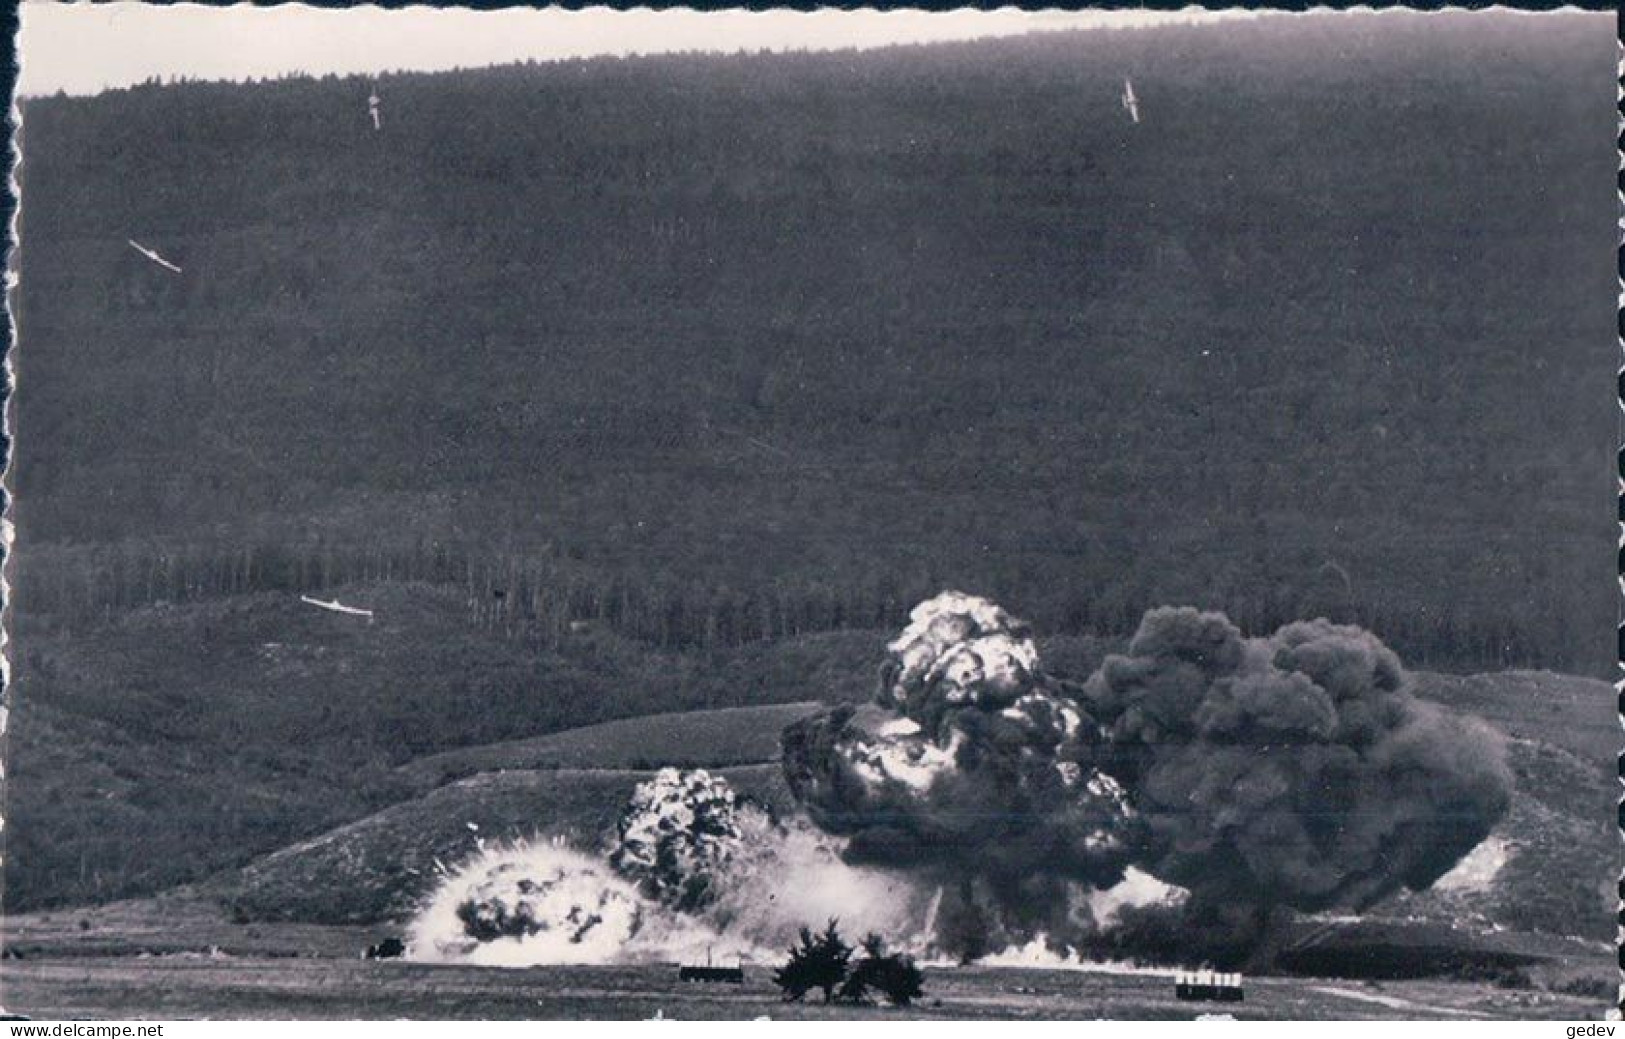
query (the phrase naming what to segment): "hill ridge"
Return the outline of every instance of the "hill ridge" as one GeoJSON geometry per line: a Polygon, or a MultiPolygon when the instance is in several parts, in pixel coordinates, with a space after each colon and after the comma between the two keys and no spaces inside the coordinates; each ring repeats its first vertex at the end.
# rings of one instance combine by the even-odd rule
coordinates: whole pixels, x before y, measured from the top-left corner
{"type": "Polygon", "coordinates": [[[389,127],[373,133],[352,82],[138,89],[84,100],[26,100],[28,204],[17,301],[29,452],[18,455],[19,590],[39,609],[100,615],[113,591],[259,581],[275,549],[295,576],[433,545],[557,566],[539,588],[577,582],[628,630],[690,644],[738,644],[765,630],[831,630],[952,584],[989,590],[1050,631],[1128,631],[1144,608],[1174,601],[1224,607],[1250,631],[1324,611],[1383,632],[1410,661],[1543,664],[1604,674],[1612,653],[1574,618],[1613,618],[1613,583],[1585,563],[1612,548],[1611,408],[1587,389],[1612,380],[1613,174],[1613,50],[1593,19],[1319,19],[953,45],[896,55],[675,57],[391,79],[389,127]],[[186,262],[176,276],[135,256],[112,227],[137,228],[186,262]],[[1115,100],[1131,65],[1146,121],[1131,127],[1115,100]],[[128,551],[119,566],[84,563],[86,545],[128,551]],[[274,155],[240,173],[223,156],[274,155]]]}

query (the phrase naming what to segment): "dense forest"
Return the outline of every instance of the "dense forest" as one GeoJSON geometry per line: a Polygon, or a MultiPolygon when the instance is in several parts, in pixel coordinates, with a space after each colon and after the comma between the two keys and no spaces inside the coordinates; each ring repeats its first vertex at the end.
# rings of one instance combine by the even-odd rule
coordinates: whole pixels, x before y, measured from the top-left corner
{"type": "Polygon", "coordinates": [[[588,617],[669,649],[897,622],[912,598],[951,584],[996,597],[1052,632],[1126,632],[1145,607],[1174,600],[1223,608],[1253,631],[1308,613],[1368,623],[1412,660],[1465,669],[1516,664],[1603,673],[1612,659],[1614,264],[1613,46],[1605,15],[1384,15],[1072,33],[869,52],[600,59],[429,75],[147,85],[95,96],[24,101],[16,428],[17,610],[38,623],[85,626],[137,605],[401,578],[463,587],[481,624],[545,641],[588,617]],[[1144,121],[1130,123],[1117,99],[1132,76],[1144,121]],[[157,248],[181,273],[144,260],[126,239],[157,248]]]}
{"type": "Polygon", "coordinates": [[[1047,633],[1049,666],[1083,676],[1157,603],[1221,607],[1252,633],[1313,613],[1368,624],[1416,666],[1466,671],[1515,665],[1612,674],[1614,603],[1614,45],[1604,14],[1295,17],[848,53],[689,55],[249,84],[173,83],[23,102],[17,352],[12,719],[6,747],[6,909],[107,900],[198,879],[408,796],[397,766],[415,756],[654,711],[869,696],[882,642],[918,600],[948,585],[994,597],[1047,633]],[[321,591],[377,610],[373,624],[308,608],[296,596],[321,591]],[[1125,77],[1141,100],[1137,125],[1118,102],[1125,77]],[[163,254],[179,274],[130,249],[130,238],[163,254]]]}

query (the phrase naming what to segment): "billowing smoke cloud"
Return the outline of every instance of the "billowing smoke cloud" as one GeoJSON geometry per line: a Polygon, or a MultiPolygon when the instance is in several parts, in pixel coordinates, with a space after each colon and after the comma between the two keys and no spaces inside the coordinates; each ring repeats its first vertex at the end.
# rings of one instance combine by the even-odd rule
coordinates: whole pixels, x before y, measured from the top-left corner
{"type": "Polygon", "coordinates": [[[890,646],[877,703],[890,711],[841,709],[792,726],[784,737],[786,780],[813,819],[828,831],[852,835],[849,859],[892,865],[971,863],[996,882],[1032,876],[1031,863],[1047,862],[1045,873],[1105,887],[1121,877],[1141,824],[1118,782],[1093,765],[1103,737],[1099,727],[1038,670],[1037,651],[1027,627],[987,601],[949,592],[915,609],[910,626],[890,646]]]}
{"type": "Polygon", "coordinates": [[[802,820],[780,821],[759,804],[737,794],[725,778],[702,770],[680,771],[669,767],[637,787],[621,815],[607,858],[621,876],[637,885],[642,896],[695,920],[708,929],[750,947],[777,949],[789,943],[802,925],[840,917],[855,934],[878,929],[900,941],[919,931],[927,899],[907,878],[851,864],[842,858],[838,844],[802,820]]]}
{"type": "Polygon", "coordinates": [[[928,931],[930,894],[904,875],[848,864],[840,855],[839,843],[800,820],[780,823],[761,807],[737,794],[724,777],[704,772],[666,769],[636,787],[607,846],[596,856],[542,839],[482,850],[447,878],[412,925],[408,945],[412,959],[508,966],[695,960],[709,955],[775,963],[802,925],[838,917],[852,934],[880,931],[907,947],[908,937],[928,931]]]}
{"type": "Polygon", "coordinates": [[[447,879],[411,927],[408,938],[410,956],[432,962],[461,962],[499,966],[599,963],[637,957],[637,940],[670,930],[660,916],[660,907],[646,902],[631,885],[617,877],[606,864],[551,842],[531,842],[482,851],[447,879]]]}
{"type": "Polygon", "coordinates": [[[1094,922],[1087,891],[1116,884],[1142,842],[1144,824],[1119,782],[1098,766],[1106,738],[1100,727],[1039,668],[1037,651],[1028,627],[987,600],[947,592],[915,609],[909,627],[890,645],[876,707],[838,710],[792,725],[784,735],[784,772],[792,791],[819,827],[851,838],[846,854],[851,861],[917,870],[944,892],[935,923],[935,941],[952,954],[971,958],[1038,935],[1085,931],[1094,922]]]}
{"type": "Polygon", "coordinates": [[[677,910],[692,912],[714,904],[726,887],[723,879],[732,867],[743,862],[753,848],[760,849],[779,827],[762,808],[738,796],[726,780],[702,770],[683,771],[666,767],[652,779],[637,786],[617,825],[617,838],[608,858],[612,866],[624,877],[634,882],[645,897],[677,910]]]}
{"type": "Polygon", "coordinates": [[[1219,960],[1267,954],[1272,921],[1283,910],[1361,909],[1402,887],[1425,888],[1484,837],[1509,805],[1510,780],[1498,739],[1489,729],[1416,700],[1397,657],[1369,632],[1319,621],[1288,625],[1268,639],[1246,639],[1222,614],[1163,608],[1148,613],[1125,654],[1112,656],[1081,686],[1044,675],[1028,627],[986,600],[949,592],[920,605],[889,651],[875,708],[840,709],[797,723],[784,733],[785,779],[818,826],[851,837],[848,858],[940,877],[949,891],[936,936],[948,950],[972,956],[1043,934],[1072,936],[1083,945],[1097,925],[1086,890],[1112,887],[1130,866],[1190,892],[1181,905],[1183,924],[1210,939],[1201,954],[1219,960]]]}
{"type": "Polygon", "coordinates": [[[1268,640],[1246,640],[1222,615],[1186,609],[1159,609],[1147,614],[1126,655],[1110,657],[1082,689],[1083,700],[1109,733],[1113,772],[1135,790],[1135,802],[1148,824],[1148,840],[1138,859],[1150,873],[1191,890],[1197,912],[1222,914],[1234,908],[1363,909],[1402,887],[1425,889],[1483,839],[1508,808],[1511,782],[1499,741],[1486,726],[1450,715],[1411,696],[1399,659],[1374,636],[1357,628],[1316,621],[1287,625],[1268,640]]]}

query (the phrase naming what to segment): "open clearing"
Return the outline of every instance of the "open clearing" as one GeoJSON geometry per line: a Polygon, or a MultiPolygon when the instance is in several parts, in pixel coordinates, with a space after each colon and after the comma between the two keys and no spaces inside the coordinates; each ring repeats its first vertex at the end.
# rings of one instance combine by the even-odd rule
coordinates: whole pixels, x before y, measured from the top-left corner
{"type": "Polygon", "coordinates": [[[1240,1019],[1354,1019],[1395,1017],[1441,1019],[1468,1016],[1557,1019],[1601,1018],[1602,1008],[1573,997],[1500,990],[1484,984],[1423,981],[1331,986],[1309,979],[1250,980],[1245,1004],[1180,1003],[1168,978],[1148,975],[976,967],[928,969],[925,1002],[906,1011],[783,1003],[763,967],[749,968],[743,986],[712,986],[678,982],[672,965],[507,969],[315,958],[249,958],[84,956],[6,961],[4,976],[6,1009],[38,1018],[198,1018],[639,1019],[660,1015],[673,1019],[829,1018],[1080,1019],[1188,1019],[1204,1012],[1230,1012],[1240,1019]]]}
{"type": "MultiPolygon", "coordinates": [[[[1507,990],[1487,983],[1439,980],[1367,981],[1305,977],[1249,978],[1243,1004],[1180,1003],[1168,975],[1012,967],[926,967],[925,1001],[908,1010],[783,1003],[770,981],[770,964],[746,964],[746,983],[740,986],[681,983],[672,964],[506,968],[362,960],[359,951],[391,932],[389,928],[278,923],[240,924],[223,919],[207,901],[181,895],[75,911],[29,914],[8,922],[8,948],[24,958],[0,960],[0,990],[6,1010],[39,1019],[265,1019],[642,1019],[660,1015],[674,1019],[830,1018],[1077,1019],[1182,1019],[1206,1012],[1233,1013],[1238,1019],[1521,1018],[1570,1020],[1602,1017],[1605,1000],[1532,989],[1507,990]]],[[[1585,964],[1599,977],[1608,976],[1608,956],[1601,951],[1585,964]]]]}

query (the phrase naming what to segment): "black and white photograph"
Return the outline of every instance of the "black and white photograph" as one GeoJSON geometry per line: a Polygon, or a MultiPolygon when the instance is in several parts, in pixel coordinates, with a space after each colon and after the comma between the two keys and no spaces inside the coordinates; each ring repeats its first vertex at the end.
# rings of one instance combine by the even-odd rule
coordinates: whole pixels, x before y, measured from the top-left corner
{"type": "Polygon", "coordinates": [[[357,8],[23,1],[17,43],[8,288],[0,1017],[40,1021],[359,1020],[1618,1020],[1620,533],[1618,40],[1612,11],[1554,10],[357,8]]]}

